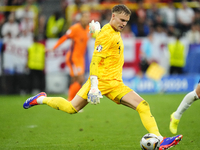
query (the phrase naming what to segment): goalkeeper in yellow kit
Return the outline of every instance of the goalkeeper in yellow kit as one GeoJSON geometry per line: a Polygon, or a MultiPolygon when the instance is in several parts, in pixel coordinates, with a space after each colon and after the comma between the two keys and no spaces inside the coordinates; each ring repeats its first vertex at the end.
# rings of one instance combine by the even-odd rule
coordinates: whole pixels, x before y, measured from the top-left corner
{"type": "Polygon", "coordinates": [[[95,27],[99,24],[94,23],[94,21],[89,24],[90,28],[90,32],[94,33],[98,32],[96,38],[93,56],[90,66],[90,77],[82,87],[72,101],[70,102],[63,98],[59,97],[47,97],[46,93],[43,92],[26,100],[23,106],[26,109],[39,104],[46,104],[56,109],[64,111],[70,114],[74,114],[76,113],[89,103],[94,104],[100,103],[100,98],[104,95],[116,103],[124,105],[131,108],[135,110],[139,113],[141,120],[144,126],[148,132],[157,135],[161,142],[160,149],[167,149],[178,144],[181,139],[182,139],[182,135],[178,135],[173,137],[167,138],[163,138],[159,132],[156,122],[150,111],[149,104],[135,92],[123,83],[122,78],[122,70],[124,62],[124,47],[122,39],[120,33],[123,30],[130,18],[131,12],[125,5],[117,5],[112,8],[112,14],[110,22],[104,26],[100,31],[97,31],[98,27],[95,27]]]}

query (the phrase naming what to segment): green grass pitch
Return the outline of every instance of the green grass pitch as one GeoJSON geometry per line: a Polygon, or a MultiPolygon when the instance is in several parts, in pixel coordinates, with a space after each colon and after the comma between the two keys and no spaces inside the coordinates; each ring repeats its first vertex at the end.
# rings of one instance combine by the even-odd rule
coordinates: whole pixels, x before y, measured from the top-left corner
{"type": "MultiPolygon", "coordinates": [[[[97,105],[93,105],[89,104],[84,108],[84,112],[73,115],[57,110],[45,105],[35,106],[29,109],[25,110],[22,106],[24,102],[30,95],[23,96],[19,96],[0,96],[0,150],[139,150],[140,148],[139,142],[142,136],[147,133],[146,129],[143,126],[137,112],[131,109],[121,105],[118,105],[106,98],[101,99],[101,103],[97,105]]],[[[151,109],[151,111],[155,118],[159,127],[160,131],[163,136],[173,136],[170,132],[168,127],[169,127],[170,114],[175,111],[185,94],[158,94],[156,95],[141,95],[145,100],[149,102],[151,109]]],[[[200,149],[199,137],[200,133],[199,127],[200,121],[199,117],[200,113],[199,109],[200,105],[200,101],[196,101],[184,114],[179,125],[178,134],[183,134],[183,139],[180,144],[171,149],[182,150],[195,150],[200,149]]],[[[48,95],[51,96],[60,96],[65,97],[65,95],[48,95]]]]}

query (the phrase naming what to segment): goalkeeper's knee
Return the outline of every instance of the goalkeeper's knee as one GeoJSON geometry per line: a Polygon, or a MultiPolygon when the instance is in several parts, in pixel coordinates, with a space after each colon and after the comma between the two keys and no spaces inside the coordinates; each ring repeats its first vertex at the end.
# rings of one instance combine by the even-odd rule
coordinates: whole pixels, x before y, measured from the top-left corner
{"type": "Polygon", "coordinates": [[[45,99],[44,97],[43,103],[45,103],[51,107],[57,109],[57,110],[61,110],[70,114],[74,114],[78,112],[77,111],[70,102],[65,99],[61,97],[46,97],[45,99]]]}

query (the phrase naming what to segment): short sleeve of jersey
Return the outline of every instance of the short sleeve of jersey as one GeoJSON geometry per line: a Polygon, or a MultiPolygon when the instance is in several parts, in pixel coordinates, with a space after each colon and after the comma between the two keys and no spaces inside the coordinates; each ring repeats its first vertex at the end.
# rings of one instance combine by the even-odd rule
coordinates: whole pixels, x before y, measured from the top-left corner
{"type": "Polygon", "coordinates": [[[100,32],[97,36],[95,42],[94,52],[93,55],[103,57],[103,58],[107,57],[108,51],[112,43],[112,37],[110,33],[110,27],[108,25],[108,24],[106,25],[102,28],[100,32]]]}
{"type": "Polygon", "coordinates": [[[75,27],[73,26],[69,28],[66,32],[67,37],[69,38],[73,38],[75,35],[75,31],[74,33],[75,27]]]}

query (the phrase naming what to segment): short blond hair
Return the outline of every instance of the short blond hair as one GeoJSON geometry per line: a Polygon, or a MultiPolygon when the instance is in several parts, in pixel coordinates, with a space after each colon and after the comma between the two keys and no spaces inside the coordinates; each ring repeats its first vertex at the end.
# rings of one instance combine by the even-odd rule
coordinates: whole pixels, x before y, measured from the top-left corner
{"type": "Polygon", "coordinates": [[[112,9],[112,13],[116,13],[115,12],[120,14],[123,13],[126,15],[131,15],[131,10],[126,6],[122,4],[118,4],[120,5],[115,5],[112,9]]]}

